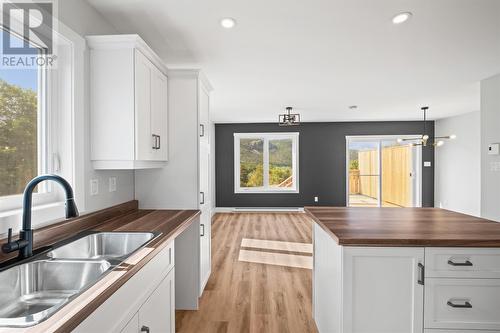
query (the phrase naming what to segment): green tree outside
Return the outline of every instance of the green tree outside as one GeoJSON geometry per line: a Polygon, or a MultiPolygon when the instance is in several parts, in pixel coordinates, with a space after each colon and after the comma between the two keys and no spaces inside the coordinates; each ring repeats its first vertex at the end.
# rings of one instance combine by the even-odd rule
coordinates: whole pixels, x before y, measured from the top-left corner
{"type": "Polygon", "coordinates": [[[24,187],[28,181],[37,175],[37,94],[33,91],[29,89],[25,89],[10,84],[5,81],[0,79],[0,196],[19,194],[23,192],[24,187]]]}

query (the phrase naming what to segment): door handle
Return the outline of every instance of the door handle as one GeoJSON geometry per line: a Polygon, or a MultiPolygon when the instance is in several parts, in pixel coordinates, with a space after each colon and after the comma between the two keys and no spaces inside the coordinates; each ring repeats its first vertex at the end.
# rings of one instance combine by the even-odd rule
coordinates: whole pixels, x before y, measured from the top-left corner
{"type": "Polygon", "coordinates": [[[200,124],[199,127],[200,125],[200,137],[204,137],[205,135],[204,124],[200,124]]]}
{"type": "Polygon", "coordinates": [[[418,283],[418,284],[423,285],[424,285],[425,273],[425,268],[423,264],[422,263],[418,263],[419,274],[418,283]]]}
{"type": "Polygon", "coordinates": [[[448,264],[452,266],[473,266],[473,263],[471,261],[467,260],[464,262],[458,262],[458,263],[453,261],[453,260],[449,259],[451,260],[448,260],[448,264]]]}
{"type": "Polygon", "coordinates": [[[205,194],[204,192],[200,192],[201,198],[202,198],[200,203],[201,205],[205,204],[205,194]]]}
{"type": "Polygon", "coordinates": [[[150,332],[150,328],[147,326],[144,325],[142,326],[140,331],[143,332],[149,333],[150,332]]]}
{"type": "Polygon", "coordinates": [[[462,304],[454,304],[450,299],[447,303],[447,305],[453,308],[472,308],[472,304],[468,301],[466,301],[462,304]]]}
{"type": "Polygon", "coordinates": [[[200,224],[201,232],[200,236],[203,236],[201,237],[205,236],[205,226],[204,224],[200,224]]]}

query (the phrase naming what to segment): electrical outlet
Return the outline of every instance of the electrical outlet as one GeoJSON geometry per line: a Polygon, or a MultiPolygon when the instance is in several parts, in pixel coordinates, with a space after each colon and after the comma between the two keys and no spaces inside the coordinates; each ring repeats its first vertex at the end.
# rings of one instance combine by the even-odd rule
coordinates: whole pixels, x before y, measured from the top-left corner
{"type": "Polygon", "coordinates": [[[431,167],[432,165],[431,161],[424,161],[424,167],[431,167]]]}
{"type": "Polygon", "coordinates": [[[500,172],[500,162],[490,162],[490,171],[493,172],[500,172]]]}
{"type": "Polygon", "coordinates": [[[317,202],[315,203],[319,202],[319,197],[317,196],[314,197],[314,202],[317,202]]]}
{"type": "Polygon", "coordinates": [[[91,179],[90,182],[90,195],[93,196],[98,195],[99,191],[99,180],[97,179],[91,179]]]}
{"type": "Polygon", "coordinates": [[[117,188],[116,183],[116,177],[109,177],[109,192],[115,192],[117,188]]]}

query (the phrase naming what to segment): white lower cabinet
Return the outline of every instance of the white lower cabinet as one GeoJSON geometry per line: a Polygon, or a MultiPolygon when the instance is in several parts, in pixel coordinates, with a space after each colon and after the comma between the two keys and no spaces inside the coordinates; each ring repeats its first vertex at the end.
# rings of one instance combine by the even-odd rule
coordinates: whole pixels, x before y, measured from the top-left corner
{"type": "Polygon", "coordinates": [[[421,281],[422,273],[419,269],[424,260],[424,250],[420,248],[351,248],[344,249],[343,262],[343,277],[344,283],[343,290],[344,304],[343,321],[344,332],[377,332],[412,333],[423,332],[423,312],[424,288],[421,281]]]}
{"type": "MultiPolygon", "coordinates": [[[[159,333],[175,333],[175,286],[174,247],[172,243],[155,256],[79,325],[74,331],[80,333],[111,332],[136,333],[142,332],[159,333]]],[[[110,275],[120,273],[112,271],[110,275]]]]}
{"type": "Polygon", "coordinates": [[[322,228],[315,224],[314,231],[314,274],[313,281],[314,317],[319,331],[323,333],[423,333],[423,306],[424,288],[422,284],[423,274],[424,248],[372,248],[339,246],[322,228]]]}
{"type": "Polygon", "coordinates": [[[319,333],[500,333],[500,249],[399,247],[363,247],[341,246],[325,231],[315,223],[314,228],[313,310],[313,314],[319,333]]]}
{"type": "Polygon", "coordinates": [[[148,299],[140,308],[138,314],[138,319],[139,327],[141,332],[171,332],[175,332],[175,308],[174,275],[174,270],[173,268],[158,287],[148,299]]]}

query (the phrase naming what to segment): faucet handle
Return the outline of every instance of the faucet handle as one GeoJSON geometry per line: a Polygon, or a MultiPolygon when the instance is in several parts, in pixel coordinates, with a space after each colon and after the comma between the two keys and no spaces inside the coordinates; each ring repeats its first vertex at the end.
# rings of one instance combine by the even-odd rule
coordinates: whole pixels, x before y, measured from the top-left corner
{"type": "Polygon", "coordinates": [[[7,240],[8,238],[7,242],[10,243],[11,243],[12,239],[12,228],[9,228],[8,231],[8,236],[7,240]]]}

